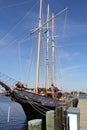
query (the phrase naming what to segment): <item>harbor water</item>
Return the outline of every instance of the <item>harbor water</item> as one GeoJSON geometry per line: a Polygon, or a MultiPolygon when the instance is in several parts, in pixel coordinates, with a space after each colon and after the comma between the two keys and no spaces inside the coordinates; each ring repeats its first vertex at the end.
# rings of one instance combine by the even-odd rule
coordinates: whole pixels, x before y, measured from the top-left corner
{"type": "Polygon", "coordinates": [[[0,97],[0,130],[27,130],[27,123],[25,114],[20,104],[17,103],[13,101],[11,101],[9,97],[1,96],[0,97]]]}

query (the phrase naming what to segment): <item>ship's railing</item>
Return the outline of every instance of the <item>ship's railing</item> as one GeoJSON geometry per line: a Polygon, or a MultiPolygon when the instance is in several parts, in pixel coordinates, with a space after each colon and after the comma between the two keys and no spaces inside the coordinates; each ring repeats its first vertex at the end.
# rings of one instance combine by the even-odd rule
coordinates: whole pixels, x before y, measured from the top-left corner
{"type": "Polygon", "coordinates": [[[4,83],[9,86],[13,86],[19,81],[17,81],[9,76],[7,76],[7,75],[0,72],[0,81],[4,83]]]}

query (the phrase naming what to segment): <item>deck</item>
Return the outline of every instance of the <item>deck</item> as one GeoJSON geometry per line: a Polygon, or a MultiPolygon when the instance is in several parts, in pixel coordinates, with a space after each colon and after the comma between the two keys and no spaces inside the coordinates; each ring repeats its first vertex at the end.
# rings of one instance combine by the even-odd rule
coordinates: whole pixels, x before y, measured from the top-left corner
{"type": "Polygon", "coordinates": [[[80,109],[80,130],[87,130],[87,99],[80,99],[79,102],[79,106],[78,106],[80,109]]]}

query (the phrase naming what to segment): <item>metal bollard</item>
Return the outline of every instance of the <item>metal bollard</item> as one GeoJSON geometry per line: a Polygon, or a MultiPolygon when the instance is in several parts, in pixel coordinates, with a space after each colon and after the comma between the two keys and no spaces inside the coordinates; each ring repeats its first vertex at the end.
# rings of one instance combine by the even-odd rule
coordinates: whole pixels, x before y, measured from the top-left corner
{"type": "Polygon", "coordinates": [[[28,121],[28,130],[42,130],[42,119],[36,119],[28,121]]]}

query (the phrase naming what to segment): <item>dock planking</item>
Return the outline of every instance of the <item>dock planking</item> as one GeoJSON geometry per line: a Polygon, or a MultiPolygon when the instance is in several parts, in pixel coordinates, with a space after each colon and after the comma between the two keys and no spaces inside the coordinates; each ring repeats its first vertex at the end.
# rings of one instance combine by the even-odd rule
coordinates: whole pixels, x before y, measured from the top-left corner
{"type": "Polygon", "coordinates": [[[80,109],[80,130],[87,130],[87,99],[80,99],[79,101],[79,105],[78,106],[80,109]]]}

